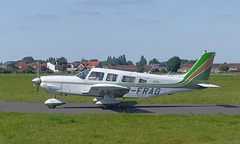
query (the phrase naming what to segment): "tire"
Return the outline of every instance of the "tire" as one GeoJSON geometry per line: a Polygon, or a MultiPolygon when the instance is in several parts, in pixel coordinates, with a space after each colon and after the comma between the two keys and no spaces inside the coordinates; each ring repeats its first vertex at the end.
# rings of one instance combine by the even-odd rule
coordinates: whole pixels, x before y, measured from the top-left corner
{"type": "Polygon", "coordinates": [[[57,107],[55,106],[48,106],[49,109],[53,109],[57,107]]]}

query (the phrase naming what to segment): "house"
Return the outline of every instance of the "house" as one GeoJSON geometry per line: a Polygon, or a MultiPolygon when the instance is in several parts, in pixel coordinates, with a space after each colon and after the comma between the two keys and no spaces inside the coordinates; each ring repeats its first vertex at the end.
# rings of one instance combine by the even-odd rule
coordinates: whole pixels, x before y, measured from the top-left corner
{"type": "Polygon", "coordinates": [[[14,62],[12,61],[8,61],[4,63],[1,65],[1,67],[6,69],[15,68],[14,62]]]}
{"type": "Polygon", "coordinates": [[[186,64],[181,64],[179,70],[178,68],[178,72],[185,73],[189,71],[192,67],[194,64],[188,63],[186,64]]]}
{"type": "Polygon", "coordinates": [[[45,64],[42,64],[38,62],[34,62],[30,64],[27,66],[34,70],[45,71],[48,69],[45,67],[45,64]]]}
{"type": "Polygon", "coordinates": [[[22,69],[28,68],[28,67],[27,63],[21,62],[17,63],[15,66],[20,70],[24,70],[22,69]]]}
{"type": "Polygon", "coordinates": [[[228,64],[229,68],[229,71],[236,71],[240,70],[240,63],[230,63],[228,64]]]}
{"type": "Polygon", "coordinates": [[[79,69],[77,68],[67,68],[67,71],[73,73],[79,69]]]}
{"type": "Polygon", "coordinates": [[[58,70],[59,68],[60,67],[54,64],[49,62],[47,64],[47,68],[51,70],[55,73],[56,72],[60,72],[58,70]]]}
{"type": "Polygon", "coordinates": [[[163,69],[167,70],[166,67],[166,65],[164,64],[150,64],[152,65],[148,65],[153,69],[158,69],[160,71],[163,69]]]}
{"type": "Polygon", "coordinates": [[[68,63],[67,66],[67,68],[78,68],[80,64],[78,63],[68,63]]]}
{"type": "Polygon", "coordinates": [[[100,62],[98,61],[93,61],[87,62],[89,61],[83,61],[85,62],[81,62],[83,63],[79,65],[78,69],[81,70],[92,68],[101,67],[100,62]]]}
{"type": "Polygon", "coordinates": [[[136,72],[137,68],[136,69],[136,65],[124,65],[112,66],[110,65],[105,67],[109,69],[114,69],[126,71],[136,72]]]}
{"type": "MultiPolygon", "coordinates": [[[[110,65],[105,68],[112,69],[120,70],[127,71],[136,72],[137,70],[137,66],[135,65],[124,65],[112,66],[110,65]]],[[[144,72],[149,72],[151,70],[151,66],[145,65],[144,66],[144,72]]]]}
{"type": "Polygon", "coordinates": [[[215,63],[217,64],[213,64],[211,70],[212,73],[219,73],[220,71],[219,70],[219,66],[222,64],[219,63],[215,63]]]}

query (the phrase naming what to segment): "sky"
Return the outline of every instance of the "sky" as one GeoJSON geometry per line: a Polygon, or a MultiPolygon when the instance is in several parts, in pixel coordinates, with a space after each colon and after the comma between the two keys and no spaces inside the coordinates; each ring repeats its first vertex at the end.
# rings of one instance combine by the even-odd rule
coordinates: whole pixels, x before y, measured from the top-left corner
{"type": "Polygon", "coordinates": [[[0,62],[20,60],[27,56],[31,56],[36,60],[45,60],[51,57],[59,58],[63,56],[70,62],[82,60],[82,58],[89,59],[93,59],[106,60],[108,56],[118,56],[125,54],[127,59],[135,63],[139,61],[142,55],[148,60],[155,58],[161,61],[166,61],[175,55],[182,59],[197,60],[205,50],[217,52],[214,63],[239,63],[240,45],[240,0],[129,0],[0,0],[0,62]]]}

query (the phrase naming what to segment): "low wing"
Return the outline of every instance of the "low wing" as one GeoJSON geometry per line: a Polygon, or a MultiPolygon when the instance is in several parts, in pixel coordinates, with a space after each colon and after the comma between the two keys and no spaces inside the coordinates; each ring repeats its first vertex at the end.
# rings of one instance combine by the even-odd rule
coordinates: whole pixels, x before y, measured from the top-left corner
{"type": "Polygon", "coordinates": [[[200,86],[206,88],[216,88],[221,87],[216,85],[210,84],[197,84],[200,86]]]}
{"type": "Polygon", "coordinates": [[[129,88],[118,85],[112,84],[94,84],[96,85],[92,85],[89,91],[85,93],[85,95],[96,96],[101,96],[99,97],[103,96],[102,97],[105,95],[109,95],[112,96],[116,98],[117,97],[121,97],[127,93],[128,93],[130,89],[129,88]]]}

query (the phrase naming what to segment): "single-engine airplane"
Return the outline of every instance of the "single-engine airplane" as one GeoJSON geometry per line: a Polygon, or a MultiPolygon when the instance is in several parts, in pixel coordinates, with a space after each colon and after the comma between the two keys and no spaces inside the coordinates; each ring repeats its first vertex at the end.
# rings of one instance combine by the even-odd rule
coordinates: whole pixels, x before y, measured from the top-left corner
{"type": "Polygon", "coordinates": [[[215,52],[205,52],[198,60],[193,66],[186,74],[176,75],[160,75],[145,73],[130,72],[126,71],[107,69],[100,68],[96,68],[88,69],[74,76],[44,76],[38,77],[32,80],[37,86],[37,92],[39,85],[47,92],[55,95],[53,99],[49,99],[43,103],[50,108],[54,108],[57,106],[65,104],[67,102],[64,100],[60,100],[56,98],[56,95],[71,95],[86,96],[90,96],[97,97],[92,100],[100,107],[109,107],[114,105],[118,105],[120,101],[114,98],[144,98],[165,95],[196,90],[200,90],[206,88],[216,88],[220,86],[209,84],[209,81],[208,81],[215,54],[215,52]]]}

